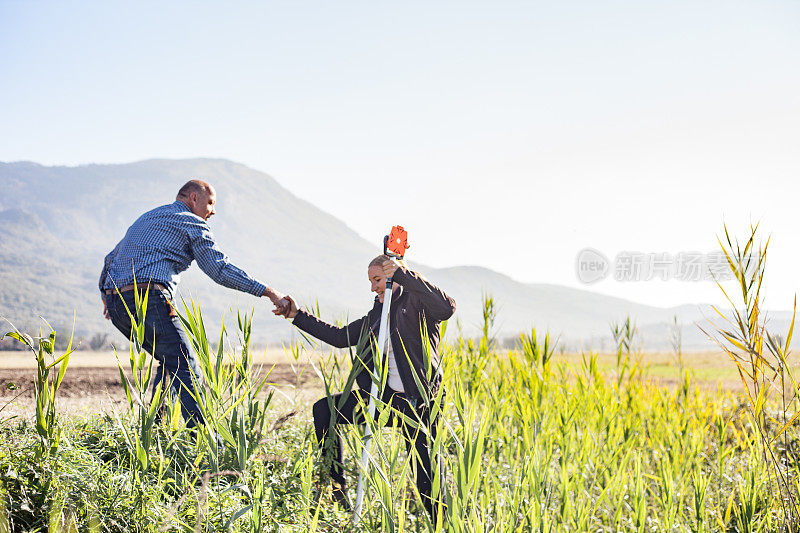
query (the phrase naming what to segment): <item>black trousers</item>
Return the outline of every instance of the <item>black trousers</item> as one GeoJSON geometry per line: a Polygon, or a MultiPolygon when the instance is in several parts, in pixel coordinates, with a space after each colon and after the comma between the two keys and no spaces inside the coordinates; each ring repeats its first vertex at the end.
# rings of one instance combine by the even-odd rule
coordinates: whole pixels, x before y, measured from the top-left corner
{"type": "MultiPolygon", "coordinates": [[[[430,424],[430,413],[428,408],[418,405],[416,401],[387,387],[382,396],[382,401],[418,424],[427,428],[428,435],[392,413],[385,426],[391,426],[396,418],[405,438],[407,449],[411,455],[412,446],[416,451],[415,478],[418,491],[431,518],[435,521],[434,503],[431,497],[433,476],[432,463],[438,464],[437,457],[431,457],[429,442],[433,442],[435,438],[434,424],[430,424]]],[[[344,487],[346,483],[342,463],[344,444],[336,426],[343,424],[364,424],[364,414],[359,406],[359,397],[366,408],[369,400],[369,392],[361,389],[354,389],[344,399],[341,393],[318,400],[313,407],[313,413],[316,436],[324,452],[330,453],[330,478],[344,487]],[[334,412],[330,411],[332,402],[334,412]]],[[[376,421],[380,411],[375,411],[376,421]]],[[[444,496],[440,492],[439,501],[444,496]]],[[[440,480],[444,479],[440,472],[440,480]]]]}

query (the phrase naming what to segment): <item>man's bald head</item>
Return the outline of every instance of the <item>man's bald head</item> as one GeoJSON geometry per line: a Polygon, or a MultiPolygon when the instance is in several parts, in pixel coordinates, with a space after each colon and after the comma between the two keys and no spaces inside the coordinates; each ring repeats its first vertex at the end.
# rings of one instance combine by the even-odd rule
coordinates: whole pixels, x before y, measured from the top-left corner
{"type": "Polygon", "coordinates": [[[216,194],[214,188],[206,182],[201,180],[191,180],[182,186],[176,198],[186,204],[195,215],[207,220],[215,213],[214,206],[216,199],[216,194]]]}
{"type": "Polygon", "coordinates": [[[213,190],[210,184],[201,180],[196,179],[186,182],[179,190],[177,196],[179,198],[188,198],[191,193],[196,193],[198,194],[207,193],[213,190]]]}

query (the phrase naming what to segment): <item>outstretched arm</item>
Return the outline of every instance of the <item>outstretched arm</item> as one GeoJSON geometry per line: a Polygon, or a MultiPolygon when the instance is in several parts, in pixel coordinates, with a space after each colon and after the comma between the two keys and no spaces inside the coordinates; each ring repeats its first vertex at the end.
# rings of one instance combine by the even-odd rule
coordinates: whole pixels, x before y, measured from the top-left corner
{"type": "Polygon", "coordinates": [[[284,306],[287,302],[281,301],[283,295],[253,278],[241,269],[232,264],[227,256],[220,250],[215,241],[213,234],[206,224],[202,223],[193,228],[193,234],[190,241],[193,255],[202,271],[217,283],[226,287],[252,294],[259,297],[264,296],[269,298],[272,302],[280,307],[284,306]]]}
{"type": "Polygon", "coordinates": [[[292,320],[295,326],[318,339],[337,348],[343,348],[357,345],[365,327],[368,323],[365,316],[350,323],[346,326],[339,327],[328,323],[298,308],[293,299],[288,295],[283,298],[288,302],[287,310],[281,309],[279,305],[272,313],[280,315],[292,320]]]}

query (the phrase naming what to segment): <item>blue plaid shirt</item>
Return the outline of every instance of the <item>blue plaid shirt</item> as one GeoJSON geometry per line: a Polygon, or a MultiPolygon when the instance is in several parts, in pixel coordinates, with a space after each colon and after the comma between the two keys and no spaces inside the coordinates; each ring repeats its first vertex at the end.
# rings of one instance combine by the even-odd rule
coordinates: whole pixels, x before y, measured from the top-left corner
{"type": "Polygon", "coordinates": [[[106,257],[99,282],[100,291],[133,284],[135,273],[136,283],[156,282],[166,286],[172,295],[180,279],[180,273],[186,270],[195,259],[202,270],[218,284],[257,296],[262,296],[266,287],[232,264],[224,253],[217,246],[210,228],[205,220],[193,213],[183,202],[176,200],[173,204],[161,206],[140,216],[128,230],[124,237],[106,257]]]}

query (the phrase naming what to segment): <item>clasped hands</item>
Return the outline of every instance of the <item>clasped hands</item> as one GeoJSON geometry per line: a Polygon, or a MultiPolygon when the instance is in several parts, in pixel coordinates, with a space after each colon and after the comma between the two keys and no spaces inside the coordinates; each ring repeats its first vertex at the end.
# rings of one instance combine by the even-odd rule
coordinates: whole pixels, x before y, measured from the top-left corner
{"type": "Polygon", "coordinates": [[[290,295],[286,295],[277,302],[272,302],[276,305],[272,312],[278,316],[282,316],[288,319],[292,319],[298,314],[298,307],[290,295]]]}
{"type": "MultiPolygon", "coordinates": [[[[296,303],[290,295],[284,295],[283,297],[278,299],[277,297],[272,300],[275,305],[275,307],[272,312],[277,316],[282,316],[288,319],[294,319],[299,311],[296,303]]],[[[392,259],[387,257],[382,266],[385,276],[388,278],[394,275],[394,274],[400,265],[392,259]]]]}

